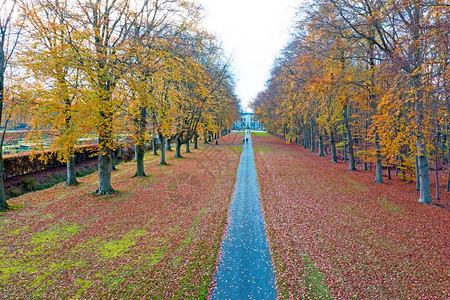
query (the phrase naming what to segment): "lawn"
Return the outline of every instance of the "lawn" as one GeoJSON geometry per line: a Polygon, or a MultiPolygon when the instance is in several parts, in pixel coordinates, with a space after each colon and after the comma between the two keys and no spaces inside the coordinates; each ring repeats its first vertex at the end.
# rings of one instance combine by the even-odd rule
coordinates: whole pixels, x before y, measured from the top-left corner
{"type": "Polygon", "coordinates": [[[200,145],[201,150],[194,150],[181,159],[168,159],[169,166],[158,166],[159,157],[147,155],[145,161],[147,178],[132,178],[136,168],[133,162],[119,165],[118,170],[113,172],[112,181],[117,193],[111,196],[97,197],[92,195],[97,183],[97,173],[81,178],[82,183],[76,187],[67,187],[62,183],[45,190],[27,194],[10,200],[15,210],[0,213],[0,299],[41,298],[45,299],[80,298],[108,299],[113,298],[133,299],[138,298],[205,298],[211,283],[214,264],[222,235],[241,150],[240,144],[241,136],[229,135],[219,140],[219,145],[200,145]]]}
{"type": "Polygon", "coordinates": [[[269,136],[271,135],[267,132],[251,132],[251,135],[258,136],[269,136]]]}
{"type": "MultiPolygon", "coordinates": [[[[293,144],[285,144],[281,139],[271,136],[260,136],[254,135],[253,143],[267,232],[275,266],[279,296],[283,298],[304,299],[449,299],[450,265],[450,211],[438,206],[417,203],[418,194],[411,185],[397,179],[387,180],[385,184],[373,183],[374,174],[363,171],[349,172],[345,163],[331,164],[330,157],[322,158],[293,144]]],[[[449,202],[449,192],[442,192],[443,202],[449,202]]]]}

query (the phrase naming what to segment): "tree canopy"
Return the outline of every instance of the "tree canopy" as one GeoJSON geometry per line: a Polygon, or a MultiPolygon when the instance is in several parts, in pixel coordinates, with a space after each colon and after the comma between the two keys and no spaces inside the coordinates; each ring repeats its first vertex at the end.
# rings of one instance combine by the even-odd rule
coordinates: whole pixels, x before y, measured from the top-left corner
{"type": "Polygon", "coordinates": [[[448,19],[449,7],[444,1],[376,1],[323,0],[312,2],[304,6],[291,40],[274,66],[266,88],[253,102],[256,112],[270,131],[282,135],[289,141],[297,140],[314,151],[317,146],[322,157],[325,138],[328,138],[334,162],[336,162],[336,148],[344,150],[344,159],[349,161],[349,170],[355,170],[357,162],[362,162],[367,170],[367,163],[376,163],[376,182],[382,182],[382,168],[396,166],[405,180],[416,179],[420,202],[431,203],[429,171],[430,154],[445,158],[445,144],[449,126],[448,117],[450,105],[449,98],[449,71],[448,40],[450,24],[448,19]]]}
{"type": "Polygon", "coordinates": [[[20,96],[23,101],[22,107],[27,111],[27,121],[31,128],[29,138],[41,150],[44,138],[50,139],[50,148],[63,161],[67,163],[67,185],[76,184],[74,153],[78,150],[83,139],[89,138],[99,143],[99,185],[95,192],[99,195],[114,193],[111,181],[114,153],[124,139],[135,143],[137,153],[137,176],[145,176],[143,165],[143,155],[151,140],[174,140],[177,146],[177,155],[181,156],[179,147],[202,134],[207,135],[229,129],[239,106],[228,61],[217,39],[206,31],[201,24],[202,8],[192,2],[181,0],[150,0],[140,1],[118,0],[19,0],[10,3],[16,3],[17,19],[23,28],[14,60],[14,67],[17,73],[22,74],[20,81],[20,96]]]}

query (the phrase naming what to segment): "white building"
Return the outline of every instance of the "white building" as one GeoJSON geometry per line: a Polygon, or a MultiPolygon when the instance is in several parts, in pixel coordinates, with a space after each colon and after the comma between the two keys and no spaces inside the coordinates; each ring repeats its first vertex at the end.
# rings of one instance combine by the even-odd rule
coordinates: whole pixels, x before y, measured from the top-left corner
{"type": "Polygon", "coordinates": [[[263,126],[262,126],[260,121],[256,120],[254,116],[254,113],[241,113],[239,118],[233,125],[233,130],[264,130],[263,126]]]}

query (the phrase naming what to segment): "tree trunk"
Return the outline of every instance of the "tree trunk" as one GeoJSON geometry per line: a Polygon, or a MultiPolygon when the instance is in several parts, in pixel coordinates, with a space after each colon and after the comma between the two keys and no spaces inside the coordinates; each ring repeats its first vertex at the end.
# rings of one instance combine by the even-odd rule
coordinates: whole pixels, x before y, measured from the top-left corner
{"type": "Polygon", "coordinates": [[[330,132],[330,144],[332,157],[332,161],[333,163],[337,163],[337,157],[336,146],[334,138],[334,132],[332,129],[330,132]]]}
{"type": "Polygon", "coordinates": [[[109,195],[114,193],[114,188],[113,190],[111,183],[112,163],[112,150],[111,148],[113,143],[112,132],[112,115],[106,112],[101,112],[102,117],[102,122],[99,127],[99,144],[98,167],[98,178],[99,180],[98,187],[95,192],[98,195],[109,195]]]}
{"type": "Polygon", "coordinates": [[[153,155],[158,155],[157,150],[157,146],[156,139],[154,138],[152,138],[152,147],[153,155]]]}
{"type": "Polygon", "coordinates": [[[344,163],[347,163],[348,161],[347,149],[348,145],[344,145],[343,155],[344,157],[344,163]]]}
{"type": "MultiPolygon", "coordinates": [[[[420,179],[420,193],[419,202],[424,203],[431,203],[431,197],[430,184],[428,168],[428,161],[426,157],[426,152],[425,155],[420,155],[418,158],[419,173],[420,179]]],[[[424,146],[420,146],[424,148],[417,148],[423,150],[420,152],[426,151],[424,146]]]]}
{"type": "Polygon", "coordinates": [[[176,138],[175,141],[175,153],[174,158],[182,158],[181,153],[181,143],[180,138],[176,138]]]}
{"type": "Polygon", "coordinates": [[[304,149],[307,149],[309,147],[308,138],[307,130],[305,125],[303,125],[303,143],[304,149]]]}
{"type": "Polygon", "coordinates": [[[115,150],[111,150],[111,169],[113,170],[117,170],[116,165],[117,161],[116,160],[115,150]]]}
{"type": "Polygon", "coordinates": [[[135,150],[134,156],[134,160],[137,161],[137,152],[138,152],[137,148],[137,144],[135,144],[135,147],[134,152],[135,150]]]}
{"type": "Polygon", "coordinates": [[[165,158],[165,149],[164,145],[165,139],[162,134],[159,134],[162,147],[161,148],[160,165],[167,165],[165,158]]]}
{"type": "Polygon", "coordinates": [[[349,167],[348,169],[352,171],[357,169],[356,168],[355,163],[355,159],[353,145],[353,140],[350,126],[349,121],[349,110],[348,105],[344,105],[344,122],[347,138],[348,147],[349,161],[349,167]]]}
{"type": "Polygon", "coordinates": [[[3,157],[0,148],[0,210],[4,210],[9,208],[8,204],[7,204],[5,192],[4,181],[3,161],[3,157]]]}
{"type": "Polygon", "coordinates": [[[445,146],[447,138],[447,134],[443,134],[443,136],[441,140],[441,145],[442,161],[442,165],[446,164],[445,163],[445,146]]]}
{"type": "Polygon", "coordinates": [[[378,131],[376,128],[375,137],[376,157],[376,174],[374,182],[381,183],[383,183],[382,174],[382,168],[381,149],[379,142],[379,138],[378,131]]]}
{"type": "Polygon", "coordinates": [[[325,156],[324,153],[323,137],[322,135],[319,135],[318,144],[319,142],[318,146],[319,152],[318,156],[320,157],[324,157],[325,156]]]}
{"type": "Polygon", "coordinates": [[[137,165],[135,177],[145,177],[146,175],[144,169],[144,161],[145,149],[145,145],[141,144],[140,145],[136,145],[136,149],[137,153],[136,158],[136,167],[137,165]]]}
{"type": "Polygon", "coordinates": [[[388,179],[391,180],[392,179],[391,176],[391,169],[389,165],[387,167],[387,171],[388,179]]]}
{"type": "Polygon", "coordinates": [[[399,157],[400,164],[401,170],[401,180],[406,181],[406,173],[404,163],[403,155],[401,154],[399,157]]]}
{"type": "MultiPolygon", "coordinates": [[[[371,105],[374,111],[375,116],[377,112],[378,100],[377,102],[378,97],[378,93],[376,92],[375,73],[375,45],[373,41],[369,39],[369,50],[368,48],[369,59],[368,63],[369,63],[370,78],[369,99],[371,105]]],[[[383,183],[382,174],[382,167],[381,146],[380,148],[378,129],[379,128],[375,127],[375,137],[376,159],[376,172],[374,182],[383,183]]],[[[375,34],[373,30],[369,32],[373,40],[375,34]]]]}
{"type": "Polygon", "coordinates": [[[166,140],[166,144],[165,149],[167,151],[172,151],[171,146],[171,139],[167,138],[166,140]]]}
{"type": "Polygon", "coordinates": [[[415,101],[414,111],[415,113],[415,125],[417,129],[417,139],[416,143],[417,147],[418,166],[420,186],[420,190],[419,203],[431,203],[431,197],[429,173],[429,168],[426,149],[426,143],[425,136],[423,131],[426,127],[424,119],[424,90],[422,82],[422,74],[415,70],[420,70],[423,63],[423,59],[424,51],[422,47],[423,42],[421,36],[422,27],[421,25],[421,21],[423,17],[422,5],[418,2],[414,2],[411,21],[412,39],[414,43],[414,47],[412,49],[412,58],[411,63],[413,67],[411,71],[413,87],[414,87],[415,101]]]}
{"type": "Polygon", "coordinates": [[[420,182],[419,165],[418,157],[416,154],[415,159],[415,163],[416,179],[416,190],[419,191],[420,191],[420,182]]]}
{"type": "Polygon", "coordinates": [[[98,161],[98,174],[99,182],[98,187],[95,193],[98,195],[109,195],[114,193],[114,189],[112,188],[111,181],[112,163],[111,150],[107,147],[102,147],[99,152],[98,161]]]}
{"type": "Polygon", "coordinates": [[[71,186],[78,185],[79,183],[76,178],[75,161],[75,157],[76,156],[72,155],[68,158],[67,165],[67,172],[66,185],[71,186]]]}
{"type": "Polygon", "coordinates": [[[198,136],[196,133],[194,136],[194,149],[198,149],[198,136]]]}
{"type": "Polygon", "coordinates": [[[185,153],[191,153],[190,148],[190,142],[188,139],[186,143],[185,146],[186,144],[185,153]]]}
{"type": "Polygon", "coordinates": [[[310,152],[314,152],[315,150],[314,134],[313,127],[313,122],[311,118],[310,123],[310,144],[311,148],[310,152]]]}
{"type": "Polygon", "coordinates": [[[364,162],[363,166],[363,170],[366,171],[368,171],[368,166],[367,162],[364,162]]]}
{"type": "Polygon", "coordinates": [[[203,136],[203,142],[204,144],[208,144],[208,138],[206,133],[204,133],[203,136]]]}
{"type": "MultiPolygon", "coordinates": [[[[145,177],[146,175],[144,169],[144,160],[146,139],[147,126],[147,107],[143,104],[140,109],[140,113],[138,121],[138,129],[136,147],[135,146],[136,170],[135,177],[145,177]]],[[[154,152],[156,144],[152,138],[152,146],[154,152]]]]}
{"type": "MultiPolygon", "coordinates": [[[[429,168],[426,149],[425,138],[424,134],[422,130],[423,122],[423,100],[421,95],[418,100],[415,104],[416,119],[415,121],[418,129],[417,132],[417,148],[418,152],[417,159],[417,164],[420,184],[419,186],[420,190],[419,203],[432,203],[431,199],[431,195],[429,173],[429,168]]],[[[420,94],[421,94],[420,85],[418,88],[420,94]]]]}
{"type": "MultiPolygon", "coordinates": [[[[7,31],[9,21],[2,20],[1,25],[2,26],[1,31],[2,35],[0,37],[0,75],[0,126],[4,120],[4,111],[3,113],[4,105],[4,92],[5,88],[4,86],[5,70],[7,66],[7,55],[5,52],[5,48],[8,49],[7,43],[11,40],[9,40],[8,29],[7,31]]],[[[3,131],[1,138],[0,145],[0,210],[8,209],[9,207],[6,200],[4,181],[4,173],[3,150],[3,144],[5,139],[5,135],[7,124],[5,121],[3,131]]],[[[5,0],[2,5],[7,4],[5,0]]],[[[4,230],[2,230],[2,234],[4,234],[4,230]]],[[[10,8],[6,8],[7,11],[10,8]]]]}
{"type": "Polygon", "coordinates": [[[439,173],[438,175],[439,167],[439,163],[438,146],[440,145],[436,144],[435,155],[435,170],[436,188],[436,200],[438,200],[440,199],[439,186],[439,173]]]}

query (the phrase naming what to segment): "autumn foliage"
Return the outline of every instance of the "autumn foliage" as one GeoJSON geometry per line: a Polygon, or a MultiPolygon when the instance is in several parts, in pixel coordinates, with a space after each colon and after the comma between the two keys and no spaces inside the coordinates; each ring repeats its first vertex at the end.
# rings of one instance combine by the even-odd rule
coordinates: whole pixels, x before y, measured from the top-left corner
{"type": "MultiPolygon", "coordinates": [[[[201,24],[201,7],[183,0],[109,1],[103,0],[63,1],[43,0],[20,0],[11,6],[4,4],[2,13],[18,45],[13,55],[8,52],[12,67],[9,76],[7,100],[15,99],[21,103],[15,118],[21,115],[31,128],[27,139],[35,145],[35,150],[50,149],[67,167],[67,185],[76,185],[75,160],[77,146],[89,139],[98,142],[98,186],[95,191],[97,195],[106,195],[114,193],[111,173],[114,168],[114,152],[120,147],[123,140],[131,140],[136,146],[136,176],[145,176],[143,156],[151,143],[155,150],[158,143],[162,145],[171,141],[175,146],[175,157],[181,157],[181,146],[194,142],[194,148],[200,135],[208,138],[226,133],[230,128],[239,106],[234,90],[234,83],[229,68],[229,63],[215,37],[205,31],[201,24]],[[14,16],[14,26],[10,24],[11,16],[14,16]]],[[[0,208],[7,208],[7,203],[3,199],[0,208]]],[[[165,164],[165,155],[162,151],[161,164],[165,164]]]]}
{"type": "MultiPolygon", "coordinates": [[[[302,8],[302,16],[298,22],[291,41],[275,64],[266,90],[260,93],[254,102],[254,107],[267,129],[284,137],[288,141],[296,141],[313,151],[318,150],[320,157],[331,153],[333,162],[337,161],[336,150],[344,151],[349,170],[356,170],[358,161],[362,163],[364,169],[373,164],[376,171],[375,182],[383,183],[382,169],[387,167],[395,170],[406,181],[416,180],[416,188],[420,191],[419,202],[430,203],[432,199],[430,187],[431,165],[435,171],[448,163],[449,98],[448,81],[449,72],[448,65],[448,5],[443,1],[372,1],[323,0],[312,2],[302,8]]],[[[440,198],[438,189],[435,198],[440,198]]]]}

